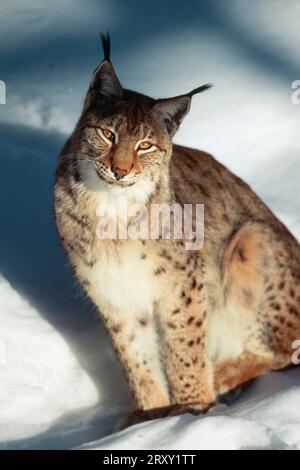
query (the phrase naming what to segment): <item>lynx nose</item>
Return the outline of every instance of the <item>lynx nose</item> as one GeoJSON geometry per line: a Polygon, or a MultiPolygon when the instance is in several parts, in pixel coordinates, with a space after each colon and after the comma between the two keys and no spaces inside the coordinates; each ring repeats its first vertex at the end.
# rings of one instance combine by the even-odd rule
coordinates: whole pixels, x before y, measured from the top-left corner
{"type": "Polygon", "coordinates": [[[125,176],[129,173],[129,170],[120,168],[118,167],[114,167],[113,166],[112,171],[114,174],[116,179],[119,180],[125,176]]]}

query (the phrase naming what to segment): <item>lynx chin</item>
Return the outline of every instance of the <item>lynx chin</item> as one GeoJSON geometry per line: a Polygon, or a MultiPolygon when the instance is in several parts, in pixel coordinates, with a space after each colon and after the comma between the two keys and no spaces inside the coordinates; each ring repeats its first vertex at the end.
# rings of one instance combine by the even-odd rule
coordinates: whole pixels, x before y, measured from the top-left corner
{"type": "MultiPolygon", "coordinates": [[[[104,58],[93,74],[78,123],[63,149],[58,161],[55,188],[55,216],[61,242],[82,288],[97,307],[121,363],[136,407],[123,422],[124,426],[146,419],[182,413],[205,411],[215,403],[219,395],[271,370],[283,368],[292,363],[292,343],[300,337],[300,244],[246,184],[206,152],[173,144],[172,139],[190,107],[193,96],[208,89],[210,85],[203,85],[187,93],[169,98],[157,99],[123,88],[110,61],[110,40],[107,34],[103,39],[104,58]],[[184,239],[163,238],[164,223],[158,225],[158,235],[155,239],[139,237],[123,239],[119,237],[102,239],[97,236],[98,211],[102,204],[115,207],[118,221],[124,217],[119,199],[125,197],[128,207],[142,203],[149,211],[152,205],[204,205],[205,238],[203,246],[197,250],[186,250],[184,239]]],[[[171,225],[175,215],[170,211],[171,225]]]]}

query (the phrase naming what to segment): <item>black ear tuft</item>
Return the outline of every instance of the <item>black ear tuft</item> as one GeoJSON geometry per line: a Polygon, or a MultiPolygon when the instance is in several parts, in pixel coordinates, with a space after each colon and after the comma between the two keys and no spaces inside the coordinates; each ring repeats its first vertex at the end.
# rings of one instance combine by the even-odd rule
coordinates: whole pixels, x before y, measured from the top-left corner
{"type": "Polygon", "coordinates": [[[121,85],[117,77],[112,64],[110,61],[110,46],[111,46],[109,33],[108,32],[104,35],[103,33],[101,36],[103,50],[104,54],[104,58],[94,72],[90,87],[90,90],[97,90],[97,92],[109,98],[119,98],[123,96],[123,90],[121,85]]]}
{"type": "Polygon", "coordinates": [[[109,32],[106,32],[106,34],[101,34],[102,45],[104,56],[104,60],[106,60],[110,62],[110,37],[109,32]]]}
{"type": "Polygon", "coordinates": [[[212,87],[214,85],[210,84],[207,84],[203,85],[194,89],[185,95],[191,97],[196,94],[200,93],[212,87]]]}
{"type": "Polygon", "coordinates": [[[153,108],[156,112],[157,110],[161,116],[163,116],[164,120],[167,124],[168,132],[172,135],[175,133],[184,117],[188,113],[193,95],[205,91],[213,86],[210,84],[206,84],[201,86],[194,89],[188,93],[174,97],[165,99],[161,99],[157,100],[153,108]]]}

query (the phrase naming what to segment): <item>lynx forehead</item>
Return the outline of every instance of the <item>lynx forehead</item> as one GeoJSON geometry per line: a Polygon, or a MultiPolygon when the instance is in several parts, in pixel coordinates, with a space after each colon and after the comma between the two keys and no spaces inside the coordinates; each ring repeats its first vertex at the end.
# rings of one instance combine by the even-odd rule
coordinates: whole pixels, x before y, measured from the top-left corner
{"type": "Polygon", "coordinates": [[[192,96],[207,89],[210,85],[204,85],[188,93],[165,99],[156,99],[123,88],[110,61],[110,39],[106,35],[103,39],[104,59],[94,72],[79,121],[62,152],[57,167],[55,189],[55,216],[61,242],[82,288],[96,305],[124,369],[126,379],[134,399],[135,409],[124,424],[130,424],[144,419],[181,413],[185,411],[198,412],[212,406],[219,395],[272,369],[283,368],[292,362],[294,340],[300,339],[300,251],[298,242],[245,183],[207,153],[173,144],[172,139],[190,107],[192,96]],[[130,204],[141,201],[148,209],[153,204],[205,204],[205,240],[203,248],[198,251],[187,251],[182,240],[151,239],[101,240],[97,237],[97,209],[101,203],[116,205],[122,196],[130,204]]]}

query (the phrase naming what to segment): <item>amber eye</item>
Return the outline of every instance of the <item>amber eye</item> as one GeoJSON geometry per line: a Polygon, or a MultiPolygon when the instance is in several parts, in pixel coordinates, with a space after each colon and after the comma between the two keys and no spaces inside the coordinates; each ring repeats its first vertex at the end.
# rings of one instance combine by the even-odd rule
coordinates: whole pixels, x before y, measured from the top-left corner
{"type": "Polygon", "coordinates": [[[144,141],[140,143],[138,147],[138,150],[146,150],[152,147],[153,146],[150,142],[144,141]]]}
{"type": "Polygon", "coordinates": [[[104,136],[106,138],[112,142],[113,144],[115,140],[115,134],[114,136],[113,132],[108,129],[101,129],[104,136]]]}

